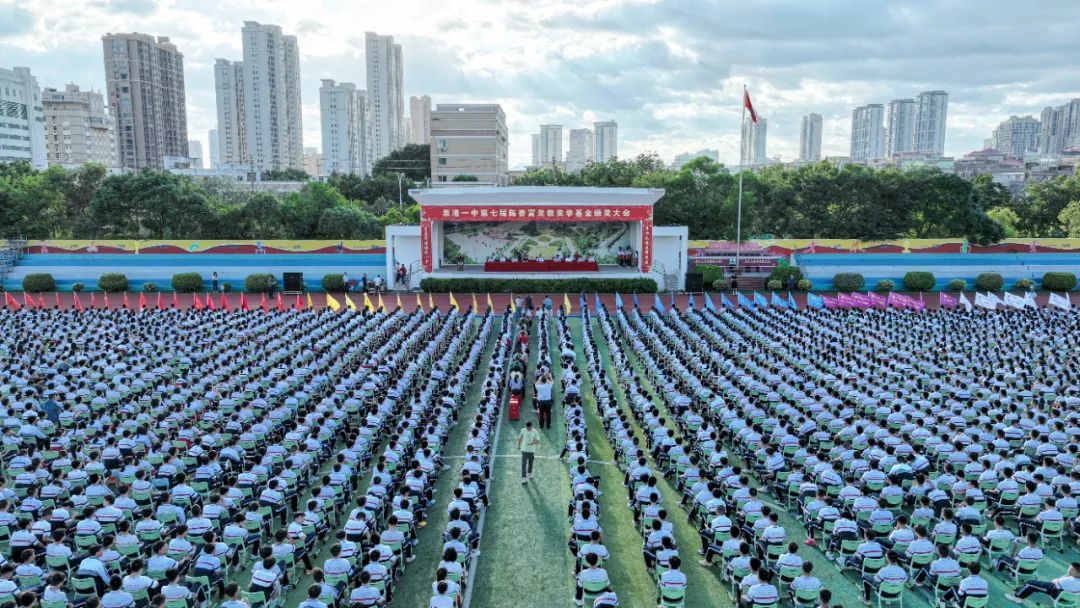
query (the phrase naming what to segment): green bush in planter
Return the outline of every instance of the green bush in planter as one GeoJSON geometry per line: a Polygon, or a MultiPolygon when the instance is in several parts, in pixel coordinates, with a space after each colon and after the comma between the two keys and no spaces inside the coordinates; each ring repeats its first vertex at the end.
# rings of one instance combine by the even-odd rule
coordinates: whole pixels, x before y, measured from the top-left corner
{"type": "Polygon", "coordinates": [[[1014,287],[1016,290],[1029,291],[1033,290],[1034,286],[1034,281],[1029,278],[1019,278],[1015,283],[1014,287]]]}
{"type": "Polygon", "coordinates": [[[323,290],[327,292],[339,293],[345,291],[345,287],[344,283],[343,274],[338,273],[336,274],[327,274],[323,276],[321,283],[323,290]]]}
{"type": "Polygon", "coordinates": [[[812,282],[807,279],[800,279],[795,286],[798,291],[809,291],[812,286],[812,282]]]}
{"type": "Polygon", "coordinates": [[[843,291],[848,292],[861,290],[865,284],[864,277],[858,273],[842,272],[844,273],[837,273],[833,278],[833,283],[835,291],[843,291]]]}
{"type": "Polygon", "coordinates": [[[24,291],[34,293],[48,292],[55,291],[56,286],[55,281],[52,275],[47,273],[33,273],[25,275],[22,281],[22,286],[24,291]]]}
{"type": "Polygon", "coordinates": [[[1004,280],[1001,274],[995,273],[983,273],[977,276],[975,285],[977,290],[982,291],[1000,291],[1004,284],[1004,280]]]}
{"type": "Polygon", "coordinates": [[[919,271],[913,271],[905,274],[903,278],[903,285],[905,290],[910,291],[930,291],[935,287],[936,280],[933,274],[929,272],[919,271]]]}
{"type": "Polygon", "coordinates": [[[723,268],[713,265],[696,265],[696,271],[702,273],[703,283],[705,285],[711,285],[719,280],[723,280],[725,275],[723,268]]]}
{"type": "Polygon", "coordinates": [[[77,282],[72,284],[72,291],[78,293],[78,292],[82,292],[84,290],[85,286],[82,282],[77,282]]]}
{"type": "Polygon", "coordinates": [[[151,282],[147,282],[142,285],[142,291],[149,293],[157,291],[157,287],[155,283],[151,282]]]}
{"type": "Polygon", "coordinates": [[[955,292],[962,291],[966,289],[966,281],[962,279],[954,279],[949,281],[947,289],[955,292]]]}
{"type": "Polygon", "coordinates": [[[98,286],[100,290],[107,292],[123,292],[128,290],[128,280],[125,274],[121,273],[103,273],[98,281],[98,286]]]}
{"type": "Polygon", "coordinates": [[[713,290],[718,292],[726,290],[728,286],[726,279],[717,279],[710,284],[713,290]]]}
{"type": "Polygon", "coordinates": [[[222,291],[227,293],[232,291],[232,286],[230,282],[222,282],[221,285],[221,289],[222,291]]]}
{"type": "Polygon", "coordinates": [[[894,290],[895,286],[894,282],[889,279],[882,279],[875,285],[875,290],[879,292],[890,292],[894,290]]]}
{"type": "Polygon", "coordinates": [[[274,293],[278,287],[277,279],[271,274],[265,273],[249,274],[245,279],[245,291],[255,293],[274,293]]]}
{"type": "Polygon", "coordinates": [[[192,293],[204,291],[204,281],[200,274],[195,272],[189,272],[185,273],[179,273],[172,276],[171,283],[173,291],[184,293],[192,293]]]}
{"type": "Polygon", "coordinates": [[[770,273],[769,279],[770,281],[775,280],[780,282],[782,286],[786,286],[788,283],[788,278],[793,276],[796,282],[803,278],[801,271],[797,266],[784,265],[780,266],[775,266],[770,273]]]}
{"type": "Polygon", "coordinates": [[[772,291],[777,291],[783,288],[783,284],[780,280],[774,279],[769,279],[766,284],[766,289],[772,291]]]}
{"type": "Polygon", "coordinates": [[[1077,277],[1074,273],[1066,272],[1049,272],[1044,274],[1042,281],[1042,288],[1046,290],[1057,291],[1070,291],[1076,288],[1077,284],[1077,277]]]}

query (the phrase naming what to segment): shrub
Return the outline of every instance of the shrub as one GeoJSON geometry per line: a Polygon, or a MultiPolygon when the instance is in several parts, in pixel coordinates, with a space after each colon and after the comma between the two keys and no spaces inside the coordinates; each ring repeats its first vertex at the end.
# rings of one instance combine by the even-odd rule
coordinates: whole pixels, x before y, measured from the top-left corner
{"type": "Polygon", "coordinates": [[[862,289],[865,283],[864,278],[861,274],[857,273],[844,272],[838,273],[833,277],[833,284],[836,291],[857,291],[862,289]]]}
{"type": "Polygon", "coordinates": [[[1034,286],[1034,281],[1029,278],[1019,278],[1015,283],[1014,288],[1018,290],[1027,291],[1033,290],[1034,286]]]}
{"type": "Polygon", "coordinates": [[[321,283],[323,290],[327,292],[345,292],[345,287],[342,273],[338,273],[336,274],[327,274],[323,276],[321,283]]]}
{"type": "Polygon", "coordinates": [[[246,276],[244,284],[245,291],[255,293],[274,293],[278,287],[277,279],[272,274],[264,273],[257,273],[246,276]]]}
{"type": "Polygon", "coordinates": [[[949,281],[947,289],[955,292],[962,291],[966,289],[966,281],[962,279],[954,279],[949,281]]]}
{"type": "Polygon", "coordinates": [[[875,287],[875,291],[882,292],[890,292],[894,290],[895,286],[894,281],[887,279],[879,280],[875,287]]]}
{"type": "Polygon", "coordinates": [[[125,274],[121,273],[103,273],[98,281],[98,286],[102,291],[109,292],[123,292],[128,290],[128,280],[125,274]]]}
{"type": "Polygon", "coordinates": [[[626,293],[653,293],[658,290],[655,280],[648,278],[608,279],[514,279],[492,278],[477,279],[461,278],[426,278],[421,280],[420,287],[424,292],[441,293],[451,292],[460,293],[504,293],[508,292],[525,293],[565,293],[569,294],[586,292],[607,293],[615,292],[626,293]]]}
{"type": "Polygon", "coordinates": [[[769,279],[766,284],[766,289],[772,291],[777,291],[783,288],[783,282],[779,280],[775,279],[769,279]]]}
{"type": "Polygon", "coordinates": [[[728,285],[726,279],[719,279],[712,282],[711,286],[714,291],[722,291],[726,290],[728,285]]]}
{"type": "Polygon", "coordinates": [[[812,286],[812,282],[807,279],[799,279],[796,285],[796,289],[799,291],[809,291],[812,286]]]}
{"type": "Polygon", "coordinates": [[[221,290],[224,292],[231,292],[232,290],[232,286],[230,282],[222,282],[221,285],[221,290]]]}
{"type": "Polygon", "coordinates": [[[905,274],[903,278],[903,285],[905,290],[910,291],[929,291],[933,289],[936,283],[936,279],[932,273],[921,271],[913,271],[905,274]]]}
{"type": "Polygon", "coordinates": [[[81,292],[83,291],[85,287],[84,283],[78,282],[72,284],[72,291],[75,292],[81,292]]]}
{"type": "Polygon", "coordinates": [[[172,290],[178,292],[187,293],[200,292],[204,290],[204,283],[203,279],[199,273],[191,272],[174,274],[171,281],[172,290]]]}
{"type": "Polygon", "coordinates": [[[1000,291],[1004,284],[1004,280],[1001,274],[995,273],[983,273],[977,276],[975,284],[977,290],[984,291],[1000,291]]]}
{"type": "Polygon", "coordinates": [[[1042,288],[1047,290],[1056,291],[1070,291],[1076,288],[1077,284],[1077,278],[1075,274],[1068,272],[1049,272],[1043,275],[1042,284],[1042,288]]]}
{"type": "Polygon", "coordinates": [[[785,265],[778,265],[773,268],[769,276],[769,281],[775,280],[780,282],[782,286],[787,286],[789,277],[794,277],[796,282],[803,278],[801,271],[797,266],[785,265]]]}
{"type": "Polygon", "coordinates": [[[711,285],[717,281],[724,279],[724,271],[722,267],[713,265],[696,265],[696,271],[702,273],[703,283],[705,285],[711,285]]]}
{"type": "Polygon", "coordinates": [[[55,291],[56,286],[55,281],[52,275],[47,273],[34,273],[25,275],[22,282],[23,291],[37,293],[55,291]]]}
{"type": "Polygon", "coordinates": [[[147,282],[142,285],[142,291],[149,293],[157,291],[157,287],[155,283],[151,282],[147,282]]]}

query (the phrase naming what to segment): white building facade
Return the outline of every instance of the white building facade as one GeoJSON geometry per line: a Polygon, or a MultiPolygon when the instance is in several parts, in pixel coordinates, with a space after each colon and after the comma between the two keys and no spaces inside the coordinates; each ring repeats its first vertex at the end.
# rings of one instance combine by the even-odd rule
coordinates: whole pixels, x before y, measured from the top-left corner
{"type": "Polygon", "coordinates": [[[609,121],[595,122],[593,131],[595,148],[594,155],[594,161],[601,163],[618,157],[618,128],[617,121],[609,121]]]}
{"type": "Polygon", "coordinates": [[[303,169],[303,154],[299,62],[297,41],[294,36],[284,35],[279,26],[246,21],[242,29],[243,51],[243,64],[241,68],[243,83],[242,113],[244,120],[247,162],[258,172],[291,168],[303,169]]]}
{"type": "Polygon", "coordinates": [[[594,160],[594,139],[592,131],[588,129],[571,129],[569,132],[569,148],[566,155],[565,168],[566,172],[578,172],[585,168],[586,165],[594,160]]]}
{"type": "Polygon", "coordinates": [[[536,163],[540,166],[549,166],[556,165],[563,161],[563,126],[554,124],[540,125],[539,142],[539,156],[536,163]]]}
{"type": "Polygon", "coordinates": [[[944,152],[948,103],[948,94],[944,91],[928,91],[920,93],[917,100],[917,112],[914,151],[931,155],[942,156],[944,152]]]}
{"type": "Polygon", "coordinates": [[[886,155],[891,158],[894,154],[913,151],[915,147],[915,133],[918,107],[918,103],[913,99],[896,99],[888,103],[886,131],[886,155]]]}
{"type": "Polygon", "coordinates": [[[392,36],[365,32],[367,92],[371,111],[371,142],[372,164],[404,146],[406,141],[404,111],[402,52],[400,44],[395,44],[392,36]]]}
{"type": "Polygon", "coordinates": [[[218,129],[208,129],[208,145],[209,149],[208,153],[210,166],[210,169],[218,169],[220,165],[218,134],[218,129]]]}
{"type": "Polygon", "coordinates": [[[884,149],[884,129],[883,125],[884,107],[880,104],[870,104],[856,108],[853,112],[850,148],[850,157],[856,159],[878,159],[883,157],[884,149]]]}
{"type": "Polygon", "coordinates": [[[431,131],[431,113],[432,109],[430,96],[426,95],[410,97],[409,104],[410,109],[409,118],[409,134],[408,143],[425,145],[430,143],[431,131]]]}
{"type": "Polygon", "coordinates": [[[322,175],[331,175],[335,173],[365,175],[370,174],[367,150],[368,138],[366,130],[369,124],[366,91],[358,90],[353,83],[338,83],[330,79],[323,79],[320,89],[320,111],[322,142],[322,175]]]}
{"type": "Polygon", "coordinates": [[[35,168],[42,169],[47,166],[47,160],[44,121],[41,90],[36,79],[27,67],[17,67],[10,69],[0,68],[0,162],[6,163],[24,161],[28,162],[35,168]]]}
{"type": "Polygon", "coordinates": [[[109,167],[115,167],[117,163],[115,133],[113,123],[107,111],[103,94],[93,91],[81,91],[78,85],[68,84],[62,92],[48,87],[42,92],[42,106],[45,124],[45,139],[48,164],[70,166],[88,163],[99,163],[109,167]]]}
{"type": "Polygon", "coordinates": [[[1039,145],[1040,121],[1031,116],[1020,117],[1014,115],[1002,123],[993,131],[992,140],[992,147],[1008,157],[1022,159],[1026,154],[1037,153],[1039,145]]]}
{"type": "Polygon", "coordinates": [[[252,163],[247,152],[247,138],[244,96],[243,62],[235,62],[220,58],[215,61],[214,69],[217,116],[217,143],[219,163],[226,165],[239,165],[252,163]]]}

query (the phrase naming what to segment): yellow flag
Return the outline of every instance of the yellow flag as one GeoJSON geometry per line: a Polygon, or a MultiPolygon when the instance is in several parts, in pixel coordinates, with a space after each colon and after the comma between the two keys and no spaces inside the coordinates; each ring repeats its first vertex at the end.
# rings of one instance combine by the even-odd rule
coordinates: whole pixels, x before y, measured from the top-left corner
{"type": "Polygon", "coordinates": [[[326,303],[329,308],[336,312],[341,308],[341,304],[328,292],[326,295],[326,303]]]}
{"type": "Polygon", "coordinates": [[[494,307],[490,293],[488,293],[487,296],[487,305],[490,311],[494,309],[494,307]]]}
{"type": "Polygon", "coordinates": [[[365,311],[366,310],[370,311],[375,309],[367,293],[364,293],[364,297],[363,299],[365,311]]]}
{"type": "Polygon", "coordinates": [[[398,309],[402,309],[402,304],[399,292],[397,295],[396,293],[396,305],[398,309]]]}
{"type": "Polygon", "coordinates": [[[378,302],[378,308],[383,310],[386,311],[385,305],[381,293],[379,293],[377,298],[378,302]]]}
{"type": "Polygon", "coordinates": [[[435,305],[433,300],[433,296],[429,291],[428,306],[428,310],[430,311],[435,309],[435,305]]]}
{"type": "Polygon", "coordinates": [[[311,293],[307,294],[307,305],[308,309],[312,309],[314,305],[311,294],[309,294],[311,293]]]}
{"type": "Polygon", "coordinates": [[[348,292],[345,295],[345,301],[347,309],[354,311],[358,309],[354,301],[349,297],[348,292]]]}
{"type": "Polygon", "coordinates": [[[509,304],[511,312],[516,312],[515,298],[512,292],[510,292],[510,302],[509,304]]]}
{"type": "Polygon", "coordinates": [[[417,309],[423,311],[423,307],[419,292],[416,294],[417,308],[417,309]]]}
{"type": "Polygon", "coordinates": [[[564,300],[565,314],[570,316],[572,310],[570,301],[566,293],[564,293],[564,300]]]}
{"type": "Polygon", "coordinates": [[[472,303],[473,311],[475,312],[479,312],[479,307],[476,295],[474,292],[472,295],[472,303]]]}
{"type": "Polygon", "coordinates": [[[460,310],[460,308],[452,292],[450,292],[449,295],[449,302],[451,306],[456,307],[460,310]]]}

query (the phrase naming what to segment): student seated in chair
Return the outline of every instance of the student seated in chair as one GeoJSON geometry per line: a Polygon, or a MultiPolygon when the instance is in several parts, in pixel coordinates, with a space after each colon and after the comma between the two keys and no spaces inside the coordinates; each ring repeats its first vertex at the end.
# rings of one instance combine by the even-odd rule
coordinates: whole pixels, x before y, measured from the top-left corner
{"type": "Polygon", "coordinates": [[[1013,603],[1022,604],[1027,597],[1036,593],[1043,593],[1056,600],[1063,592],[1074,594],[1080,594],[1080,563],[1073,561],[1065,575],[1051,581],[1032,580],[1025,583],[1013,594],[1005,595],[1006,599],[1013,603]]]}

